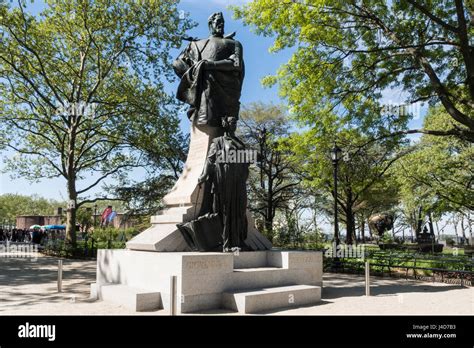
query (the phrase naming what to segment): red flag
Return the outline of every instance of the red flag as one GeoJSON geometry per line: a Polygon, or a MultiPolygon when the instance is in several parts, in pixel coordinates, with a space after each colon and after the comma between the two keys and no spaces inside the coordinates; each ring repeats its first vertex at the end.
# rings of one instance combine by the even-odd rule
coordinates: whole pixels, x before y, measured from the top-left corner
{"type": "Polygon", "coordinates": [[[101,225],[102,225],[106,222],[108,217],[112,212],[112,206],[108,206],[103,212],[101,216],[101,225]]]}

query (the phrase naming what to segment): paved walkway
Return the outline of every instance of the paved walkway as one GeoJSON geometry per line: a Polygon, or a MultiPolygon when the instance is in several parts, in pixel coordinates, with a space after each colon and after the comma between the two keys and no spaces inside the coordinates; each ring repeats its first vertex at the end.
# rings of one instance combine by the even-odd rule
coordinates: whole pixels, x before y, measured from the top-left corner
{"type": "MultiPolygon", "coordinates": [[[[95,261],[80,261],[64,260],[63,293],[57,293],[57,258],[44,256],[40,256],[35,259],[6,257],[4,253],[0,258],[0,315],[39,314],[67,315],[108,314],[132,314],[153,315],[168,314],[163,310],[144,313],[136,313],[119,305],[89,300],[90,283],[95,282],[95,261]]],[[[365,297],[364,277],[354,275],[336,274],[325,274],[322,300],[318,305],[295,309],[267,312],[279,315],[318,315],[339,314],[346,315],[367,314],[371,315],[392,314],[474,314],[474,288],[462,288],[458,285],[423,282],[410,280],[383,278],[372,278],[372,296],[365,297]]],[[[211,314],[235,314],[225,311],[205,312],[211,314]]]]}

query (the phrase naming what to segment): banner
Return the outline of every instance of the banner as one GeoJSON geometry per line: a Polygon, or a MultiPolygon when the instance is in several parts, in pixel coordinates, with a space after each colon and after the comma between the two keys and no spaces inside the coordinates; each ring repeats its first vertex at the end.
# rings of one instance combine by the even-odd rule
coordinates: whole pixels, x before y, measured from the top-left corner
{"type": "Polygon", "coordinates": [[[114,218],[117,214],[116,211],[112,211],[107,218],[107,222],[110,223],[114,218]]]}
{"type": "Polygon", "coordinates": [[[104,225],[107,221],[108,216],[112,213],[112,206],[108,206],[103,212],[101,216],[101,225],[104,225]]]}

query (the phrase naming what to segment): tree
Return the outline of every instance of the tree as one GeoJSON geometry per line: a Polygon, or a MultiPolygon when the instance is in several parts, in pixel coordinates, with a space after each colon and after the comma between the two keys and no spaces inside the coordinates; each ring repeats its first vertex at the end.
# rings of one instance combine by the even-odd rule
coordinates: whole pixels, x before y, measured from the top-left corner
{"type": "Polygon", "coordinates": [[[285,209],[293,198],[299,194],[299,183],[301,179],[297,176],[298,172],[289,156],[289,151],[280,147],[281,143],[290,132],[291,124],[281,106],[261,103],[252,103],[241,110],[239,131],[246,144],[260,153],[256,166],[252,166],[249,181],[250,192],[249,203],[250,209],[260,215],[263,219],[263,223],[266,234],[271,240],[273,237],[273,223],[277,209],[285,209]]]}
{"type": "Polygon", "coordinates": [[[436,0],[427,2],[416,0],[397,0],[393,1],[361,0],[338,1],[324,0],[286,1],[255,0],[240,7],[233,7],[236,16],[243,19],[245,24],[253,26],[258,34],[276,37],[272,51],[278,51],[288,47],[295,47],[295,52],[289,61],[280,68],[276,76],[267,77],[264,81],[269,86],[279,81],[281,92],[288,100],[297,118],[306,124],[313,125],[323,134],[337,122],[339,127],[356,126],[370,131],[378,136],[419,132],[434,135],[452,135],[474,142],[474,48],[473,43],[474,23],[472,19],[474,8],[472,1],[455,0],[451,1],[436,0]],[[384,113],[381,101],[383,91],[394,88],[401,89],[409,96],[406,100],[407,105],[417,102],[440,102],[452,121],[449,128],[427,128],[411,130],[405,129],[411,113],[384,113]]]}
{"type": "Polygon", "coordinates": [[[312,194],[311,190],[305,189],[303,193],[292,198],[284,209],[280,213],[281,217],[277,227],[280,247],[300,247],[320,248],[322,245],[322,234],[319,228],[317,220],[317,214],[319,213],[320,203],[318,200],[320,196],[312,194]]]}
{"type": "Polygon", "coordinates": [[[137,133],[137,137],[134,141],[137,147],[141,149],[143,156],[147,158],[146,175],[146,179],[139,181],[132,181],[128,178],[124,178],[118,183],[106,188],[111,194],[120,198],[125,205],[130,216],[137,215],[141,216],[155,214],[162,206],[162,197],[167,194],[178,178],[182,170],[188,150],[189,142],[189,134],[185,136],[181,133],[176,134],[164,148],[158,133],[146,129],[141,133],[137,133]]]}
{"type": "MultiPolygon", "coordinates": [[[[430,135],[423,135],[417,143],[413,144],[411,153],[400,160],[393,168],[400,186],[400,195],[403,209],[407,220],[416,234],[420,233],[424,222],[423,216],[427,215],[436,224],[445,214],[454,214],[453,219],[456,229],[459,222],[474,209],[474,148],[473,144],[455,137],[438,137],[430,135]]],[[[440,105],[430,108],[424,122],[424,127],[443,129],[451,127],[450,117],[440,105]]],[[[433,230],[431,224],[429,230],[433,230]]]]}
{"type": "MultiPolygon", "coordinates": [[[[472,143],[452,137],[438,137],[430,135],[423,135],[418,143],[414,144],[411,153],[399,161],[395,166],[400,184],[402,197],[406,205],[414,209],[419,206],[424,206],[438,215],[448,211],[469,210],[474,210],[474,147],[472,143]]],[[[442,107],[438,106],[429,109],[424,121],[424,127],[443,129],[451,128],[449,116],[442,107]]]]}
{"type": "Polygon", "coordinates": [[[16,194],[4,194],[0,196],[0,222],[6,221],[11,222],[15,221],[17,215],[50,215],[54,214],[56,208],[65,206],[65,202],[58,201],[41,197],[37,195],[27,196],[16,194]]]}
{"type": "MultiPolygon", "coordinates": [[[[301,171],[305,174],[304,180],[306,185],[310,185],[313,190],[317,190],[337,201],[338,210],[341,214],[341,220],[346,226],[346,242],[351,245],[355,236],[357,214],[360,213],[365,215],[370,208],[375,206],[386,209],[397,203],[396,186],[389,169],[405,153],[398,142],[392,139],[376,143],[367,143],[367,137],[361,134],[356,129],[341,131],[337,136],[337,144],[343,148],[344,155],[338,164],[338,195],[334,198],[333,167],[330,156],[331,149],[334,145],[330,136],[319,137],[316,129],[311,130],[292,135],[287,145],[292,149],[301,171]]],[[[334,204],[326,208],[326,214],[332,217],[334,204]]]]}
{"type": "Polygon", "coordinates": [[[89,190],[113,177],[123,177],[133,168],[146,165],[146,158],[135,141],[142,129],[152,130],[159,140],[161,149],[166,149],[179,129],[173,99],[164,92],[162,78],[172,79],[169,50],[180,46],[180,37],[190,25],[189,21],[179,19],[175,0],[130,1],[84,0],[56,0],[47,2],[48,7],[36,17],[28,14],[21,1],[12,9],[5,3],[0,4],[0,24],[3,35],[0,45],[0,119],[1,147],[9,148],[22,155],[9,159],[7,168],[18,175],[33,180],[40,178],[63,177],[66,181],[69,204],[67,212],[67,241],[74,245],[76,212],[81,205],[110,197],[84,197],[89,190]],[[93,177],[92,183],[77,187],[87,177],[93,177]]]}
{"type": "Polygon", "coordinates": [[[399,187],[396,182],[394,176],[389,169],[387,173],[382,176],[372,187],[363,192],[361,196],[360,201],[356,206],[354,210],[356,225],[358,227],[360,236],[363,243],[365,242],[366,225],[371,236],[372,231],[368,227],[368,220],[372,215],[380,213],[393,213],[396,221],[397,217],[395,214],[395,208],[399,203],[399,187]]]}

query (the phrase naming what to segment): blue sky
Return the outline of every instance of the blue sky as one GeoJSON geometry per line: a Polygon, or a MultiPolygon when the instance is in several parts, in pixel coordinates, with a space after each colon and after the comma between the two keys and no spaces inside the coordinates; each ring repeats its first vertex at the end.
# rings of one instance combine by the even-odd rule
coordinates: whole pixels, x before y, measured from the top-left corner
{"type": "MultiPolygon", "coordinates": [[[[274,73],[280,65],[289,59],[291,52],[287,51],[276,54],[270,54],[268,50],[272,43],[272,39],[258,36],[252,33],[248,27],[244,27],[240,21],[233,20],[231,13],[227,8],[228,5],[237,5],[246,2],[235,0],[208,0],[204,6],[205,1],[193,0],[182,0],[179,5],[179,9],[188,13],[199,25],[189,32],[189,36],[204,38],[208,36],[207,19],[212,12],[223,11],[226,21],[225,28],[228,33],[236,31],[236,37],[244,46],[244,55],[246,63],[246,73],[241,100],[242,104],[258,101],[280,103],[277,88],[263,88],[259,80],[266,75],[274,73]]],[[[44,197],[58,199],[66,199],[65,180],[60,178],[44,180],[34,183],[29,182],[23,179],[11,179],[9,174],[0,174],[0,193],[17,193],[26,195],[37,194],[44,197]]],[[[37,13],[45,6],[42,1],[34,0],[33,2],[27,1],[27,8],[32,13],[37,13]]],[[[180,116],[182,128],[186,133],[189,129],[189,121],[184,114],[180,116]]],[[[165,86],[169,92],[174,93],[177,87],[177,82],[165,86]]],[[[78,185],[79,187],[86,186],[88,182],[93,182],[92,177],[78,185]]],[[[138,179],[143,175],[142,171],[137,171],[133,173],[138,179]]],[[[178,50],[170,53],[174,57],[180,54],[178,50]]],[[[92,194],[100,191],[100,187],[95,191],[90,190],[92,194]]],[[[0,168],[4,168],[2,163],[0,168]]]]}
{"type": "MultiPolygon", "coordinates": [[[[227,6],[232,5],[239,5],[249,1],[247,0],[182,0],[179,5],[179,9],[188,13],[199,25],[189,32],[189,36],[203,38],[208,36],[207,19],[211,13],[219,11],[223,12],[226,22],[226,33],[237,31],[236,38],[244,45],[244,56],[246,64],[246,73],[241,100],[243,105],[256,101],[272,102],[276,103],[283,102],[279,97],[277,87],[269,88],[263,88],[260,82],[261,78],[276,71],[280,65],[288,61],[291,55],[291,49],[272,54],[268,50],[272,43],[272,38],[258,36],[252,33],[249,27],[243,26],[242,22],[234,20],[227,6]]],[[[26,195],[37,194],[44,197],[64,200],[66,198],[65,179],[58,179],[41,180],[35,184],[22,179],[11,179],[8,174],[0,174],[0,193],[18,193],[26,195]]],[[[29,12],[38,13],[44,6],[44,2],[37,0],[26,2],[29,12]]],[[[386,101],[402,101],[400,91],[390,90],[384,94],[386,101]]],[[[181,127],[186,133],[189,128],[189,123],[185,115],[181,115],[181,127]]],[[[410,127],[419,127],[423,117],[411,122],[410,127]]],[[[79,189],[90,183],[94,179],[90,178],[78,184],[79,189]]],[[[176,90],[177,82],[166,86],[172,94],[176,90]]],[[[133,174],[138,178],[142,177],[143,172],[137,171],[133,174]]],[[[175,57],[180,51],[170,53],[175,57]]],[[[97,193],[100,188],[95,191],[91,191],[91,194],[97,193]]],[[[1,164],[0,169],[4,166],[1,164]]]]}

